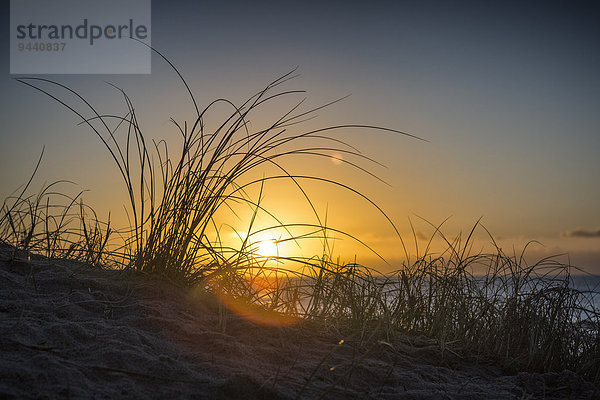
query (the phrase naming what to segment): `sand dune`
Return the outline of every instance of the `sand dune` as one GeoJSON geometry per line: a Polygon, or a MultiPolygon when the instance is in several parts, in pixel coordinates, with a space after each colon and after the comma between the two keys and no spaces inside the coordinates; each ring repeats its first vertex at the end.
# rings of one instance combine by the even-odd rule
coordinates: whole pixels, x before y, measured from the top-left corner
{"type": "Polygon", "coordinates": [[[217,301],[205,294],[195,294],[145,276],[101,269],[70,261],[45,259],[2,247],[0,251],[0,398],[187,398],[210,399],[314,399],[379,398],[383,399],[450,398],[455,399],[568,398],[598,398],[600,394],[594,386],[571,372],[541,374],[506,370],[492,363],[440,349],[436,344],[424,338],[406,337],[389,343],[344,336],[333,328],[309,323],[281,328],[260,326],[223,310],[217,301]]]}

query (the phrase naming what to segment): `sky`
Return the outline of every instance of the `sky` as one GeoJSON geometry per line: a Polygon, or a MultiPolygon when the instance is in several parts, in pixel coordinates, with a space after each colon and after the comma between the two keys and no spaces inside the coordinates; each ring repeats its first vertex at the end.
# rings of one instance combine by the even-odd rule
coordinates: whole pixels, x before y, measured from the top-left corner
{"type": "MultiPolygon", "coordinates": [[[[167,56],[182,72],[201,106],[221,97],[239,104],[274,79],[296,68],[299,76],[284,87],[306,90],[306,109],[349,95],[346,100],[318,112],[318,118],[307,122],[306,128],[342,124],[368,124],[392,128],[419,136],[428,142],[371,130],[346,130],[333,134],[384,165],[363,164],[389,185],[338,163],[299,158],[286,164],[290,170],[340,180],[367,195],[385,211],[408,243],[412,241],[411,221],[420,246],[433,233],[432,226],[444,222],[444,232],[450,237],[469,232],[478,219],[508,253],[518,251],[532,239],[541,242],[530,249],[532,257],[568,252],[568,260],[590,272],[600,273],[600,40],[600,9],[594,2],[566,1],[521,2],[439,1],[300,2],[152,1],[152,45],[167,56]]],[[[9,41],[2,40],[4,59],[0,81],[0,194],[3,198],[27,180],[44,146],[44,159],[36,183],[64,179],[76,182],[75,190],[90,189],[84,196],[101,216],[122,214],[125,194],[116,169],[96,137],[59,104],[20,83],[9,72],[9,41]]],[[[100,109],[109,113],[124,109],[120,97],[105,81],[119,85],[131,96],[148,135],[157,138],[177,136],[168,118],[193,121],[195,111],[177,75],[157,56],[153,54],[151,75],[46,75],[76,89],[100,109]]],[[[309,183],[319,214],[327,216],[328,224],[361,238],[395,267],[401,260],[401,247],[390,223],[363,199],[340,190],[309,183]]],[[[298,204],[298,193],[283,185],[266,186],[264,201],[286,221],[295,222],[311,217],[305,206],[298,204]]],[[[373,255],[339,236],[335,249],[344,260],[377,264],[373,255]]],[[[268,112],[258,118],[275,118],[293,102],[275,105],[271,117],[268,112]]],[[[479,247],[491,242],[484,229],[476,232],[479,247]]],[[[9,27],[9,4],[3,1],[2,12],[5,26],[9,27]]]]}

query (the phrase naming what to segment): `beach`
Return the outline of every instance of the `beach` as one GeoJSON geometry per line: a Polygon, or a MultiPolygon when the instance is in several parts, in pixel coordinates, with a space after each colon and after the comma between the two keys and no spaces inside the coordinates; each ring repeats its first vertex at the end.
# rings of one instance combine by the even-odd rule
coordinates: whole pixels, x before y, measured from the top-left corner
{"type": "Polygon", "coordinates": [[[405,336],[389,341],[347,336],[327,324],[305,321],[283,327],[263,326],[230,312],[207,292],[182,288],[154,277],[100,268],[72,261],[47,259],[3,246],[0,256],[1,301],[0,312],[0,344],[2,351],[0,366],[0,397],[9,399],[98,398],[302,399],[387,399],[450,398],[454,399],[573,398],[596,398],[600,393],[595,386],[572,372],[544,373],[516,371],[493,362],[466,355],[421,336],[405,336]]]}

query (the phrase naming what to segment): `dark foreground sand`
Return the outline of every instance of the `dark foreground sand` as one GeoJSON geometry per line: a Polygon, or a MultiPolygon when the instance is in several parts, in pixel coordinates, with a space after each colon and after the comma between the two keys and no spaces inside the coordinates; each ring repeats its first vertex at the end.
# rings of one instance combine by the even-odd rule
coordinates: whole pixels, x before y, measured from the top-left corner
{"type": "Polygon", "coordinates": [[[359,344],[358,338],[344,338],[332,328],[326,329],[304,324],[282,328],[260,326],[232,314],[222,317],[218,302],[205,295],[189,296],[173,286],[144,277],[103,270],[72,262],[31,257],[0,246],[0,398],[95,398],[293,399],[297,398],[324,399],[386,399],[447,398],[456,399],[599,398],[600,394],[594,386],[570,372],[541,374],[524,372],[505,374],[500,367],[456,355],[449,351],[441,352],[435,344],[423,338],[407,338],[390,343],[359,344]]]}

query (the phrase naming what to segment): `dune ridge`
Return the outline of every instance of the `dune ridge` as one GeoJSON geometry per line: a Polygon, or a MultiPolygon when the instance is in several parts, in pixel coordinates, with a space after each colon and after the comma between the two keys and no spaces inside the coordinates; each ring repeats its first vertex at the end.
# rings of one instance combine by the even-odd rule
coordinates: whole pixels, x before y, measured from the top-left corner
{"type": "Polygon", "coordinates": [[[43,258],[3,245],[0,251],[1,304],[0,315],[0,340],[2,351],[0,366],[0,398],[126,398],[309,399],[376,398],[380,399],[445,398],[475,399],[480,398],[593,398],[599,394],[594,385],[570,371],[545,374],[504,370],[491,362],[458,354],[449,349],[442,351],[434,341],[422,337],[406,336],[393,341],[368,344],[355,337],[345,337],[333,328],[310,322],[280,328],[260,326],[224,310],[218,301],[206,293],[194,294],[145,274],[102,269],[78,262],[43,258]]]}

